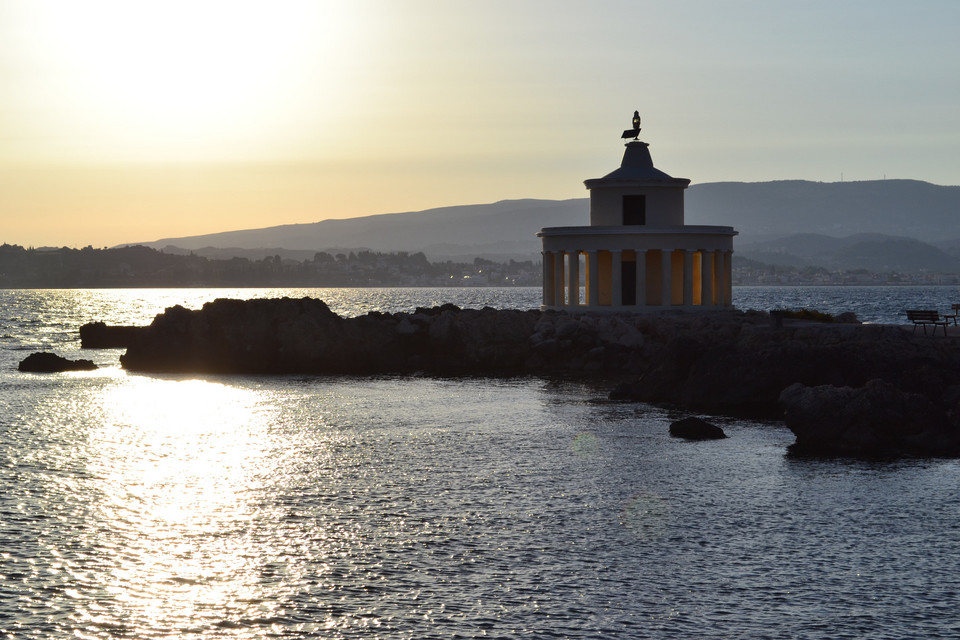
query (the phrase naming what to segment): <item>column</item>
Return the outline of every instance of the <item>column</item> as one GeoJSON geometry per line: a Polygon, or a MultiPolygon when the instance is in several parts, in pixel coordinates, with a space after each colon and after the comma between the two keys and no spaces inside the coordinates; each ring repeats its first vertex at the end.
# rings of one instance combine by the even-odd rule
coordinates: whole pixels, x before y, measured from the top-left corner
{"type": "Polygon", "coordinates": [[[554,306],[554,284],[553,277],[554,273],[553,260],[553,253],[549,251],[542,251],[542,286],[543,290],[542,297],[542,304],[545,306],[554,306]]]}
{"type": "Polygon", "coordinates": [[[713,252],[701,249],[701,302],[702,306],[715,306],[715,289],[714,285],[713,252]]]}
{"type": "Polygon", "coordinates": [[[672,250],[668,249],[661,249],[661,306],[670,306],[672,303],[672,250]]]}
{"type": "Polygon", "coordinates": [[[558,251],[554,253],[554,306],[564,306],[564,252],[558,251]]]}
{"type": "Polygon", "coordinates": [[[636,257],[636,304],[638,308],[646,305],[646,251],[638,250],[635,251],[636,257]]]}
{"type": "Polygon", "coordinates": [[[720,250],[715,250],[713,253],[715,261],[716,304],[722,307],[724,304],[724,299],[726,287],[725,280],[725,272],[723,258],[723,252],[720,250]]]}
{"type": "Polygon", "coordinates": [[[725,287],[723,291],[724,305],[727,306],[732,306],[732,250],[723,251],[723,259],[725,287]]]}
{"type": "Polygon", "coordinates": [[[579,284],[580,280],[579,269],[579,250],[567,252],[569,258],[568,281],[568,299],[570,307],[579,305],[579,284]]]}
{"type": "Polygon", "coordinates": [[[612,307],[622,307],[622,250],[611,250],[611,279],[612,307]]]}
{"type": "Polygon", "coordinates": [[[694,254],[693,250],[685,249],[683,251],[684,256],[683,263],[683,305],[690,308],[693,304],[693,263],[694,254]]]}
{"type": "Polygon", "coordinates": [[[590,306],[594,307],[599,305],[599,273],[598,250],[592,250],[586,252],[588,263],[588,298],[586,302],[590,306]]]}

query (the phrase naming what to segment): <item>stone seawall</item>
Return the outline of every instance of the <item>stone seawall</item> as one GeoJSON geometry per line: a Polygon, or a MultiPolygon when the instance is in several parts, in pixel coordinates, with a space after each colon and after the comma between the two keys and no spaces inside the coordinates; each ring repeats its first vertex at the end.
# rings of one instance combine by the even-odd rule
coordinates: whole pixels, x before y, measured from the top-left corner
{"type": "Polygon", "coordinates": [[[451,304],[407,313],[372,313],[349,319],[334,314],[322,301],[307,298],[283,300],[217,300],[196,311],[174,306],[158,316],[150,326],[128,334],[127,352],[120,360],[128,370],[150,372],[284,373],[355,374],[420,372],[443,375],[500,375],[638,372],[643,369],[645,333],[651,330],[644,318],[606,317],[574,317],[555,312],[484,309],[461,309],[451,304]]]}
{"type": "Polygon", "coordinates": [[[894,430],[909,422],[910,437],[882,439],[871,453],[883,453],[885,448],[920,442],[913,450],[924,451],[924,429],[934,429],[939,451],[960,450],[960,410],[960,342],[952,337],[914,335],[897,326],[790,322],[776,327],[766,313],[730,311],[633,315],[573,315],[557,312],[459,308],[449,305],[407,313],[372,313],[354,318],[339,317],[318,299],[217,300],[196,311],[174,306],[158,316],[149,327],[125,333],[127,351],[120,361],[128,370],[147,372],[367,374],[420,372],[437,375],[600,375],[622,379],[612,398],[678,406],[695,412],[784,419],[797,435],[797,450],[831,453],[856,450],[856,436],[839,427],[823,430],[823,418],[810,405],[837,403],[836,397],[854,397],[846,421],[863,425],[876,421],[894,430]],[[924,417],[908,421],[896,417],[922,404],[924,417]],[[902,393],[901,400],[878,400],[902,393]]]}

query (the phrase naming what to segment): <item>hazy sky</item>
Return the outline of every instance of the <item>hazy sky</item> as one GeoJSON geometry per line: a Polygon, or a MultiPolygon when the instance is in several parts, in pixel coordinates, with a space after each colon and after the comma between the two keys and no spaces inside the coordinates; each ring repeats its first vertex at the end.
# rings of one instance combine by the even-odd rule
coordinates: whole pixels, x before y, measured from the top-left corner
{"type": "Polygon", "coordinates": [[[582,181],[616,169],[623,151],[619,137],[637,108],[657,167],[695,182],[803,179],[827,181],[908,178],[960,185],[960,0],[795,0],[588,0],[299,0],[0,0],[0,244],[100,246],[133,241],[516,198],[585,198],[582,181]]]}

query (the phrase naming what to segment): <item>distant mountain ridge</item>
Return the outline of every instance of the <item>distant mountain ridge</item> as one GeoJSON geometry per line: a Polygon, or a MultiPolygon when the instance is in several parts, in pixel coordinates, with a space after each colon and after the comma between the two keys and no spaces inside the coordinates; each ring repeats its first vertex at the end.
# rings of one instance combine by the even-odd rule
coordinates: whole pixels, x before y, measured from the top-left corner
{"type": "Polygon", "coordinates": [[[283,225],[259,229],[235,231],[179,238],[168,238],[140,244],[159,249],[171,246],[189,250],[234,248],[242,250],[269,248],[279,248],[291,250],[366,249],[383,252],[405,251],[426,253],[431,259],[451,259],[458,256],[516,258],[530,259],[534,254],[539,255],[539,245],[535,233],[544,226],[562,226],[587,223],[587,202],[584,198],[560,201],[527,199],[501,201],[497,203],[446,207],[414,212],[383,214],[345,219],[331,219],[313,223],[283,225]]]}
{"type": "MultiPolygon", "coordinates": [[[[757,183],[727,182],[695,184],[686,190],[686,223],[734,226],[740,233],[734,244],[738,252],[756,244],[798,234],[819,234],[815,242],[829,247],[829,237],[842,238],[871,233],[960,247],[960,219],[960,186],[941,186],[915,180],[890,180],[828,183],[790,180],[757,183]]],[[[538,258],[539,242],[535,234],[542,227],[585,225],[589,224],[589,202],[587,198],[564,200],[507,200],[489,204],[468,205],[295,224],[135,243],[159,249],[174,247],[196,252],[209,248],[222,256],[232,250],[247,252],[253,250],[327,251],[338,248],[362,248],[383,252],[424,252],[431,260],[458,259],[478,256],[496,260],[538,258]]],[[[864,262],[878,262],[866,255],[882,246],[861,237],[864,262]]],[[[901,240],[887,245],[890,250],[905,248],[901,240]]]]}
{"type": "Polygon", "coordinates": [[[726,182],[695,185],[687,190],[686,206],[687,224],[722,224],[716,220],[727,220],[741,232],[741,238],[758,241],[799,233],[815,232],[835,236],[844,236],[871,232],[914,238],[928,242],[960,237],[960,186],[942,186],[916,180],[887,180],[825,183],[794,180],[752,183],[726,182]]]}
{"type": "Polygon", "coordinates": [[[796,234],[775,240],[740,245],[736,252],[737,256],[765,264],[793,267],[816,266],[834,270],[854,270],[863,269],[873,272],[889,272],[912,273],[924,272],[949,273],[960,272],[960,256],[953,255],[931,244],[912,238],[873,233],[863,233],[839,238],[818,234],[796,234]]]}

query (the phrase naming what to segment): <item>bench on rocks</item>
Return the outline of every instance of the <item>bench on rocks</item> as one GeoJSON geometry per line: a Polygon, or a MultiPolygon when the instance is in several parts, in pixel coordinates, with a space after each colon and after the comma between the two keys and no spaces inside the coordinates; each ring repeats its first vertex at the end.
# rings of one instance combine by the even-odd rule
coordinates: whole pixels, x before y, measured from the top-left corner
{"type": "Polygon", "coordinates": [[[960,303],[953,303],[951,306],[951,313],[944,313],[943,318],[948,321],[952,320],[954,325],[957,326],[957,319],[960,314],[960,303]]]}
{"type": "Polygon", "coordinates": [[[935,335],[937,326],[942,326],[945,337],[946,335],[946,329],[949,322],[947,318],[941,317],[938,311],[934,310],[907,310],[908,319],[914,324],[914,332],[918,326],[923,328],[924,335],[926,335],[926,326],[933,325],[932,335],[935,335]]]}

